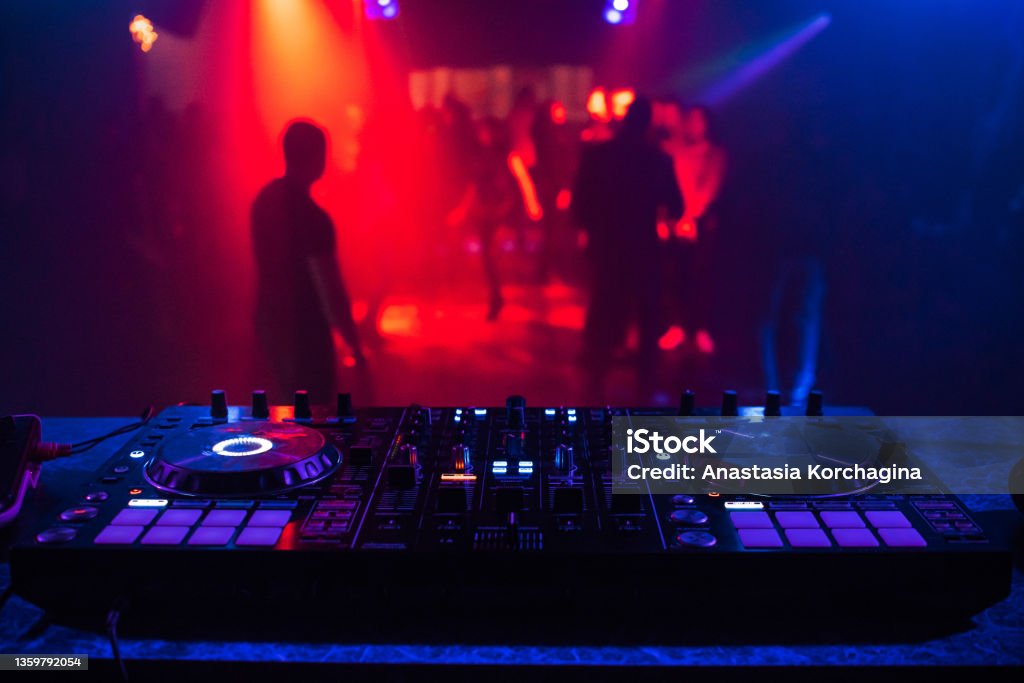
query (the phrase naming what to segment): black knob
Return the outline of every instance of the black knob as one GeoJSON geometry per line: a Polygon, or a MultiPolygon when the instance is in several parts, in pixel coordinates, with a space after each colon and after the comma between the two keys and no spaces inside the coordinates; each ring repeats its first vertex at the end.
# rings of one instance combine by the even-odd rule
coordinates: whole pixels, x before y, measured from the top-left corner
{"type": "Polygon", "coordinates": [[[823,416],[823,396],[821,390],[814,390],[809,393],[805,414],[808,416],[823,416]]]}
{"type": "Polygon", "coordinates": [[[337,416],[340,418],[350,417],[354,415],[351,393],[338,393],[337,398],[337,416]]]}
{"type": "Polygon", "coordinates": [[[227,419],[228,415],[228,409],[226,397],[224,390],[215,390],[211,392],[210,406],[210,414],[211,418],[216,420],[227,419]]]}
{"type": "Polygon", "coordinates": [[[721,416],[737,416],[738,414],[737,393],[733,390],[725,390],[722,395],[721,416]]]}
{"type": "Polygon", "coordinates": [[[695,393],[691,390],[687,389],[680,395],[679,416],[693,416],[695,408],[695,393]]]}
{"type": "Polygon", "coordinates": [[[269,410],[268,403],[265,391],[261,390],[252,391],[252,402],[251,417],[259,419],[265,419],[269,418],[269,410]]]}
{"type": "Polygon", "coordinates": [[[310,405],[309,395],[306,390],[297,390],[294,395],[294,418],[298,420],[312,419],[312,413],[310,405]]]}
{"type": "Polygon", "coordinates": [[[432,418],[431,409],[428,407],[417,407],[415,411],[414,420],[415,424],[420,427],[422,431],[426,432],[429,431],[432,425],[432,418]]]}
{"type": "Polygon", "coordinates": [[[507,422],[510,429],[522,429],[525,425],[525,414],[526,402],[524,397],[517,395],[512,395],[507,398],[506,405],[507,422]]]}
{"type": "Polygon", "coordinates": [[[781,400],[780,393],[774,389],[766,392],[764,415],[767,416],[781,416],[781,400]]]}

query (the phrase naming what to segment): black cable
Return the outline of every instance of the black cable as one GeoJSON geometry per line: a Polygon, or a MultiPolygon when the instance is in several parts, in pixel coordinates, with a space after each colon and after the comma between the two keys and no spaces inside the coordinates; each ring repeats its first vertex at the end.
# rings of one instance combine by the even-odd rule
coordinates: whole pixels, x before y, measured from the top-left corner
{"type": "Polygon", "coordinates": [[[117,632],[117,626],[123,610],[126,608],[127,604],[125,600],[118,598],[108,613],[106,621],[106,628],[114,660],[120,672],[122,680],[127,683],[129,679],[125,663],[122,657],[117,632]]]}
{"type": "Polygon", "coordinates": [[[125,425],[105,434],[77,443],[73,444],[69,454],[76,454],[84,452],[92,448],[105,440],[136,430],[148,423],[152,418],[154,414],[154,410],[152,406],[147,406],[140,415],[140,419],[136,422],[125,425]]]}

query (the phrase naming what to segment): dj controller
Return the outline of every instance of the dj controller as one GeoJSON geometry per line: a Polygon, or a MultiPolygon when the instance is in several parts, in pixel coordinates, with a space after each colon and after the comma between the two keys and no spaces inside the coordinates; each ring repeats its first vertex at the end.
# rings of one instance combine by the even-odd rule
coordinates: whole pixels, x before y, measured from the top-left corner
{"type": "MultiPolygon", "coordinates": [[[[692,395],[685,395],[679,409],[532,407],[515,395],[502,407],[355,407],[346,393],[329,409],[311,406],[306,392],[297,392],[292,406],[269,406],[264,392],[254,392],[250,407],[229,406],[223,392],[213,392],[210,406],[171,406],[151,420],[91,478],[49,482],[23,517],[11,558],[14,591],[56,614],[101,613],[120,599],[142,614],[223,616],[262,611],[316,615],[382,615],[396,623],[419,618],[438,628],[519,613],[544,621],[570,614],[673,614],[678,628],[713,614],[736,620],[769,614],[829,619],[857,612],[882,621],[905,615],[962,618],[999,601],[1010,592],[1010,551],[954,495],[893,495],[880,486],[856,495],[808,496],[613,494],[612,417],[745,414],[728,391],[720,410],[694,410],[692,395]]],[[[820,395],[811,396],[810,411],[821,413],[820,395]]]]}

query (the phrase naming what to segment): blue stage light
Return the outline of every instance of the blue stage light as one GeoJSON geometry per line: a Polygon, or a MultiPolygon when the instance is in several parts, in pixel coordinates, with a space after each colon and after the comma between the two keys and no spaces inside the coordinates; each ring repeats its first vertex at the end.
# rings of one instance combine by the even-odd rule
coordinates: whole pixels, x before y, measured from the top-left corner
{"type": "Polygon", "coordinates": [[[364,13],[367,19],[372,20],[391,20],[396,18],[399,14],[399,0],[364,0],[364,13]]]}
{"type": "Polygon", "coordinates": [[[603,16],[606,22],[613,25],[622,25],[634,23],[636,16],[636,6],[639,0],[606,0],[604,7],[604,11],[603,16]]]}

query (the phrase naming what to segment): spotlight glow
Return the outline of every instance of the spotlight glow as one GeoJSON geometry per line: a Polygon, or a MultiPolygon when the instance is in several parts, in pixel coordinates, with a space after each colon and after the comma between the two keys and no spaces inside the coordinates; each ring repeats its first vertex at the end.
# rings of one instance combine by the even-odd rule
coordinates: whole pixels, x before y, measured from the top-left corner
{"type": "Polygon", "coordinates": [[[635,90],[627,88],[617,90],[612,93],[610,98],[611,102],[611,112],[614,118],[619,119],[624,118],[630,106],[636,99],[635,90]]]}
{"type": "Polygon", "coordinates": [[[606,94],[604,88],[596,88],[590,94],[587,99],[586,108],[591,117],[598,121],[606,122],[610,120],[610,116],[606,94]]]}
{"type": "Polygon", "coordinates": [[[139,44],[142,52],[146,53],[151,50],[158,37],[158,33],[154,29],[152,22],[143,15],[140,14],[135,16],[129,26],[129,30],[134,41],[139,44]]]}
{"type": "Polygon", "coordinates": [[[605,0],[603,14],[603,16],[606,22],[613,25],[626,25],[633,24],[636,20],[638,0],[605,0]]]}
{"type": "Polygon", "coordinates": [[[831,15],[823,13],[774,39],[766,46],[760,46],[757,51],[746,55],[744,60],[709,86],[698,96],[697,100],[710,106],[719,106],[759,80],[795,53],[831,24],[831,15]]]}
{"type": "Polygon", "coordinates": [[[567,119],[567,110],[564,104],[556,101],[551,104],[549,109],[550,117],[553,123],[560,125],[565,123],[567,119]]]}
{"type": "Polygon", "coordinates": [[[399,4],[398,0],[364,0],[364,15],[369,20],[391,20],[396,18],[399,13],[399,4]]]}

